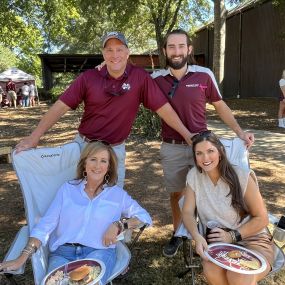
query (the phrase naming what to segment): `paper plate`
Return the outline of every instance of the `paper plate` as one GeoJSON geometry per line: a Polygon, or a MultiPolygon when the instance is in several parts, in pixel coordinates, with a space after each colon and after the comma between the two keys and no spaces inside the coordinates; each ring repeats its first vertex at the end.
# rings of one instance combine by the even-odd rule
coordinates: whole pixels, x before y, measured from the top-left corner
{"type": "MultiPolygon", "coordinates": [[[[67,269],[67,273],[68,273],[77,268],[84,265],[92,266],[96,266],[100,267],[100,272],[98,276],[94,279],[88,283],[84,284],[85,285],[94,285],[101,280],[106,270],[105,265],[102,261],[95,259],[81,259],[79,260],[78,260],[68,263],[67,269]]],[[[49,279],[59,273],[60,274],[64,272],[65,266],[66,265],[64,265],[55,269],[46,276],[45,277],[41,283],[41,285],[46,285],[49,279]]]]}
{"type": "Polygon", "coordinates": [[[257,274],[263,272],[266,268],[266,262],[263,257],[252,251],[240,246],[232,244],[222,243],[213,243],[208,246],[208,251],[205,251],[205,254],[209,259],[211,261],[217,265],[228,270],[243,274],[257,274]],[[229,258],[228,253],[232,251],[237,249],[241,254],[241,258],[229,258]]]}

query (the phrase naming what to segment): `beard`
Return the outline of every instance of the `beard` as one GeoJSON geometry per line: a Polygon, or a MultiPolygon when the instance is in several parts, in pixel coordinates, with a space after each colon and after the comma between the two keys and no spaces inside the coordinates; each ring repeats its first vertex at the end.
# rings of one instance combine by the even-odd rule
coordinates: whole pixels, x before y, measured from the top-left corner
{"type": "Polygon", "coordinates": [[[177,70],[183,68],[188,62],[188,54],[187,56],[181,55],[180,58],[181,56],[181,61],[173,61],[172,57],[169,57],[166,53],[166,65],[170,66],[168,67],[175,69],[173,70],[177,70]]]}

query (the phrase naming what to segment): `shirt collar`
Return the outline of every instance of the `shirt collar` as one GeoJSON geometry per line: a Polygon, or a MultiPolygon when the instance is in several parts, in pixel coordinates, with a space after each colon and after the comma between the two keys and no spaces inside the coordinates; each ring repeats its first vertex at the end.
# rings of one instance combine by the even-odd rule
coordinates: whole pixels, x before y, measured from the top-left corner
{"type": "MultiPolygon", "coordinates": [[[[168,66],[168,68],[161,71],[162,76],[166,76],[169,75],[173,76],[173,75],[170,68],[168,66]]],[[[185,75],[189,73],[190,72],[194,72],[196,71],[193,65],[188,65],[187,68],[185,75]]]]}
{"type": "MultiPolygon", "coordinates": [[[[87,182],[86,178],[84,178],[80,183],[80,192],[82,196],[89,199],[90,201],[90,199],[85,191],[85,186],[87,182]]],[[[102,190],[95,198],[99,197],[109,186],[106,184],[104,184],[102,188],[103,188],[102,190]]]]}
{"type": "MultiPolygon", "coordinates": [[[[114,79],[113,77],[109,75],[108,71],[106,66],[104,66],[99,72],[102,77],[109,79],[114,79]]],[[[126,68],[123,74],[123,75],[118,78],[115,79],[117,80],[121,80],[128,77],[129,74],[131,69],[131,65],[129,64],[127,64],[126,68]]]]}

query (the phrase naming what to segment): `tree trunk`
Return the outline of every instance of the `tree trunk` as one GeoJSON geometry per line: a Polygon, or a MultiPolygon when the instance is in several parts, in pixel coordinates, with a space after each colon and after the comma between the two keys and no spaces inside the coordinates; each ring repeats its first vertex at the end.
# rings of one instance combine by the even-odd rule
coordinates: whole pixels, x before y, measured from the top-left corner
{"type": "Polygon", "coordinates": [[[213,71],[222,94],[223,90],[224,68],[225,52],[226,30],[226,21],[227,11],[225,7],[225,1],[221,0],[215,0],[214,3],[214,39],[213,62],[213,71]]]}

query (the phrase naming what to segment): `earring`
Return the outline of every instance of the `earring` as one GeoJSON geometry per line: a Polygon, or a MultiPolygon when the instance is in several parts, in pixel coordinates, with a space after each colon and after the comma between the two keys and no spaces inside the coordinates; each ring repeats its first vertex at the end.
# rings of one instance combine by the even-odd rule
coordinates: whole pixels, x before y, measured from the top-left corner
{"type": "Polygon", "coordinates": [[[108,186],[110,177],[109,173],[107,173],[104,178],[105,185],[106,183],[108,186]]]}
{"type": "Polygon", "coordinates": [[[85,171],[83,171],[83,176],[85,180],[84,184],[88,183],[87,182],[87,172],[85,171]]]}

